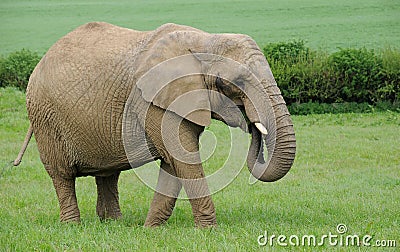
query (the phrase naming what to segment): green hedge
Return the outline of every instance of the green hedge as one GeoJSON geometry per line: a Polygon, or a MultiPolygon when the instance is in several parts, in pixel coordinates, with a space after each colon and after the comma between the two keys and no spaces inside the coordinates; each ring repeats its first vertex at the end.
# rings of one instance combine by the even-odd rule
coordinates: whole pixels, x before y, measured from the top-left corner
{"type": "Polygon", "coordinates": [[[8,57],[0,57],[0,87],[11,86],[17,87],[22,90],[26,89],[29,79],[30,75],[41,58],[38,54],[25,49],[14,52],[8,55],[8,57]]]}
{"type": "Polygon", "coordinates": [[[357,49],[346,49],[340,48],[337,52],[330,54],[320,51],[315,51],[305,46],[304,42],[300,40],[296,41],[267,44],[263,49],[265,55],[269,62],[279,87],[288,104],[313,103],[342,103],[346,102],[367,103],[373,105],[383,102],[389,102],[397,105],[400,101],[400,52],[391,48],[379,51],[369,50],[365,48],[357,49]]]}

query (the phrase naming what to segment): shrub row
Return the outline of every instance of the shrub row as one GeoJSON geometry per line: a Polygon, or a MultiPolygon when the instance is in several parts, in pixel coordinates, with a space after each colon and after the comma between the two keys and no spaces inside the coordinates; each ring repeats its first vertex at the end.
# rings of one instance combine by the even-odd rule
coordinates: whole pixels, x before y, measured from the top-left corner
{"type": "Polygon", "coordinates": [[[22,50],[14,52],[8,55],[8,57],[0,57],[0,87],[11,86],[17,87],[22,90],[26,89],[29,79],[30,75],[40,60],[41,57],[36,53],[32,52],[28,50],[22,49],[22,50]]]}
{"type": "Polygon", "coordinates": [[[329,54],[325,52],[312,50],[305,46],[304,41],[294,41],[268,44],[263,49],[265,55],[270,64],[273,73],[284,97],[288,104],[310,103],[341,103],[346,102],[367,103],[373,105],[381,102],[400,103],[400,51],[390,48],[378,51],[363,48],[359,49],[345,49],[341,48],[336,52],[329,54]]]}

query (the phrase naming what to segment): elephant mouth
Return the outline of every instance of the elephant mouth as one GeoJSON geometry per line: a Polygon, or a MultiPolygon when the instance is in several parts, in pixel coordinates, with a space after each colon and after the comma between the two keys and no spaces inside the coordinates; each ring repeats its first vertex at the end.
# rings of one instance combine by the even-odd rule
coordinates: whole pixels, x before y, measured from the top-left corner
{"type": "MultiPolygon", "coordinates": [[[[242,129],[244,132],[252,134],[253,125],[262,135],[267,135],[268,133],[267,129],[266,128],[263,124],[258,121],[252,123],[246,114],[245,108],[243,104],[239,105],[237,105],[238,108],[241,112],[244,120],[243,120],[236,125],[234,125],[242,129]]],[[[229,124],[225,121],[224,121],[222,117],[220,118],[224,123],[229,124]]]]}
{"type": "Polygon", "coordinates": [[[252,126],[253,123],[250,120],[246,113],[245,107],[242,102],[242,104],[236,106],[238,107],[238,108],[241,112],[244,120],[243,121],[239,123],[239,126],[244,132],[249,133],[251,134],[252,126]]]}
{"type": "MultiPolygon", "coordinates": [[[[235,105],[236,107],[232,110],[234,111],[238,111],[231,115],[220,111],[214,112],[216,111],[211,111],[211,118],[222,122],[227,125],[231,127],[237,127],[239,128],[246,133],[251,133],[250,128],[251,130],[251,124],[252,124],[247,116],[245,111],[245,107],[242,105],[235,105]]],[[[231,107],[226,110],[227,111],[232,111],[231,107]]]]}

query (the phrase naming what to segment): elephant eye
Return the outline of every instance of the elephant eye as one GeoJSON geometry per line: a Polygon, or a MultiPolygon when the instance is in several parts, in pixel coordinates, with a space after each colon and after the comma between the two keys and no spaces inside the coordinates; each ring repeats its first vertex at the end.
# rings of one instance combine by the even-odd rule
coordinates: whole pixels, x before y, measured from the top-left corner
{"type": "Polygon", "coordinates": [[[224,88],[224,84],[222,80],[218,75],[215,81],[215,84],[218,90],[222,89],[224,88]]]}
{"type": "Polygon", "coordinates": [[[228,96],[232,94],[232,89],[229,84],[224,83],[224,81],[218,76],[216,79],[215,84],[217,88],[218,91],[223,93],[228,96]]]}

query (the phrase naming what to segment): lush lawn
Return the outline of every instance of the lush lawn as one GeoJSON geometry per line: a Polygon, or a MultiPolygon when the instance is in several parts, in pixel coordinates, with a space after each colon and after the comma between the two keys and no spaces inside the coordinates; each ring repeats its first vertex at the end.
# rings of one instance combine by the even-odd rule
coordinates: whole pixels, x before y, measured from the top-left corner
{"type": "MultiPolygon", "coordinates": [[[[180,200],[168,224],[158,229],[147,229],[142,227],[154,192],[140,182],[132,170],[123,173],[120,182],[121,207],[124,217],[121,221],[101,223],[95,215],[96,194],[94,179],[90,177],[77,179],[77,191],[82,220],[82,225],[60,225],[58,204],[53,186],[40,161],[35,142],[31,141],[20,167],[11,168],[9,164],[17,155],[29,124],[26,115],[24,93],[11,88],[0,89],[0,251],[65,250],[147,251],[212,250],[234,251],[241,250],[266,250],[258,245],[257,238],[267,230],[268,236],[314,235],[318,239],[330,233],[338,236],[337,225],[343,222],[349,230],[343,235],[372,235],[371,245],[380,240],[397,240],[397,250],[400,246],[400,114],[388,111],[384,113],[294,116],[298,148],[296,162],[288,175],[278,182],[249,184],[249,173],[246,167],[228,187],[212,196],[217,210],[219,228],[210,230],[199,230],[194,228],[190,206],[187,201],[180,200]]],[[[400,43],[400,2],[395,0],[346,0],[212,1],[80,1],[76,0],[60,1],[44,0],[20,1],[0,0],[0,55],[24,48],[43,53],[59,38],[79,25],[91,21],[104,21],[140,30],[151,30],[166,22],[186,24],[211,32],[224,32],[245,33],[254,37],[260,46],[270,42],[304,39],[313,47],[332,51],[339,47],[358,47],[381,48],[389,45],[397,47],[400,43]]],[[[228,132],[221,123],[214,123],[209,130],[214,131],[219,144],[216,154],[205,163],[206,171],[211,172],[224,162],[223,156],[230,151],[225,144],[228,132]]],[[[326,241],[323,249],[338,250],[326,241]]],[[[300,246],[296,249],[315,250],[312,246],[300,246]]],[[[274,248],[281,248],[274,239],[274,248]]]]}
{"type": "MultiPolygon", "coordinates": [[[[195,230],[189,203],[181,199],[167,225],[156,229],[142,228],[153,192],[139,181],[132,170],[123,173],[120,183],[121,206],[124,216],[123,220],[100,223],[95,214],[96,191],[94,179],[90,177],[77,179],[77,191],[82,220],[82,225],[60,224],[58,219],[59,211],[55,193],[51,181],[40,162],[35,142],[31,142],[21,165],[15,169],[5,165],[16,157],[28,126],[23,93],[12,88],[0,89],[0,167],[2,173],[0,180],[0,250],[22,251],[37,250],[105,250],[176,251],[186,249],[195,251],[218,250],[230,251],[266,249],[258,245],[257,238],[267,230],[269,236],[314,235],[318,238],[328,234],[338,235],[336,228],[340,222],[348,226],[347,234],[372,235],[371,245],[382,239],[397,240],[397,249],[400,245],[400,210],[400,114],[391,112],[368,114],[351,114],[300,116],[294,117],[298,148],[295,165],[286,177],[276,183],[264,183],[248,184],[249,174],[246,167],[228,187],[213,196],[217,210],[219,228],[210,230],[195,230]]],[[[217,133],[226,132],[221,124],[215,123],[210,129],[217,133]]],[[[296,249],[316,250],[313,246],[301,246],[296,249]]],[[[324,250],[331,248],[326,239],[324,250]]],[[[225,146],[218,146],[218,150],[225,150],[225,146]]],[[[274,248],[280,248],[275,239],[274,248]]],[[[212,168],[211,160],[207,166],[212,168]]]]}
{"type": "Polygon", "coordinates": [[[175,0],[163,1],[159,0],[151,1],[146,0],[134,1],[127,0],[117,1],[91,1],[69,0],[64,1],[42,0],[21,1],[9,0],[0,0],[0,55],[24,48],[34,50],[42,54],[58,39],[77,26],[90,21],[106,21],[119,25],[140,30],[152,30],[164,23],[171,22],[190,25],[211,32],[229,32],[250,34],[262,46],[268,42],[285,41],[292,39],[304,39],[314,48],[322,48],[331,51],[339,47],[357,47],[366,46],[370,48],[382,48],[388,45],[395,46],[400,45],[400,2],[395,0],[301,0],[275,0],[243,1],[181,1],[175,0]]]}

